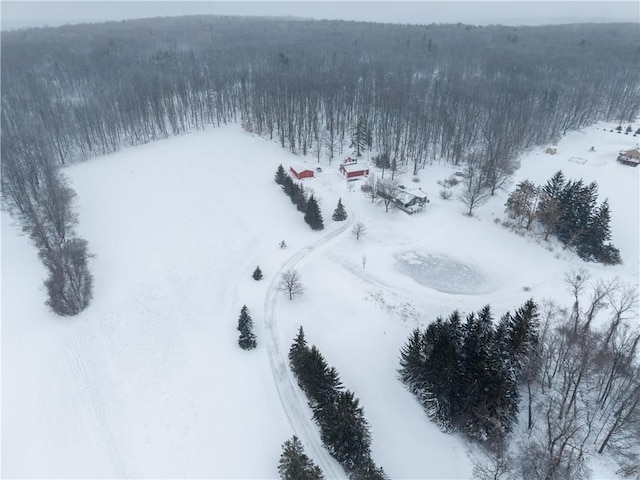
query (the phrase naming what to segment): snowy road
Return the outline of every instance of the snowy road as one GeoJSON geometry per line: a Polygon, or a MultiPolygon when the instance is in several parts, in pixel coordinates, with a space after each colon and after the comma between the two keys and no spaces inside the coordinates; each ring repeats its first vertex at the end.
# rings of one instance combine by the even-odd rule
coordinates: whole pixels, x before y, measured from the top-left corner
{"type": "Polygon", "coordinates": [[[322,445],[318,428],[311,419],[306,396],[300,389],[288,365],[288,347],[283,348],[280,342],[276,315],[274,314],[278,292],[277,285],[283,272],[294,267],[300,261],[324,247],[349,229],[354,221],[352,213],[340,228],[332,231],[313,243],[299,250],[287,260],[276,274],[267,291],[264,307],[265,328],[267,335],[267,349],[269,360],[277,390],[284,410],[294,432],[302,441],[307,453],[322,470],[326,479],[344,479],[348,478],[339,463],[333,459],[322,445]]]}

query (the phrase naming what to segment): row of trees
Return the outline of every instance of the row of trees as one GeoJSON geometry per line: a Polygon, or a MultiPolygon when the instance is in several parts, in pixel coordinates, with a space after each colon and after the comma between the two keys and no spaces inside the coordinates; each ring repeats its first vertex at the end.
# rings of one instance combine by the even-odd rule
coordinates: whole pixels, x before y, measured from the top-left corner
{"type": "Polygon", "coordinates": [[[440,317],[423,331],[415,328],[401,352],[399,375],[401,380],[418,399],[430,417],[445,431],[462,431],[470,437],[494,446],[501,445],[516,421],[519,404],[519,387],[526,379],[532,353],[536,350],[538,339],[538,318],[537,305],[530,299],[512,315],[507,312],[494,327],[492,312],[488,305],[477,313],[471,313],[462,322],[459,312],[454,311],[446,321],[440,317]]]}
{"type": "Polygon", "coordinates": [[[283,166],[279,165],[275,175],[275,182],[282,186],[283,191],[288,196],[299,211],[304,213],[304,221],[314,230],[321,230],[325,227],[319,206],[313,194],[308,196],[302,184],[294,182],[285,172],[283,166]]]}
{"type": "Polygon", "coordinates": [[[582,259],[609,264],[617,264],[621,262],[620,251],[611,244],[610,212],[607,200],[597,205],[598,187],[595,181],[586,186],[581,179],[577,181],[566,180],[562,171],[558,171],[544,186],[540,187],[527,180],[520,182],[508,198],[506,204],[506,211],[511,218],[516,220],[518,224],[528,230],[535,225],[539,226],[546,240],[549,235],[554,235],[568,248],[573,248],[582,259]]]}
{"type": "Polygon", "coordinates": [[[345,469],[351,478],[359,480],[388,478],[382,468],[377,467],[370,456],[371,434],[362,408],[353,392],[344,389],[338,373],[334,367],[329,367],[325,359],[316,347],[307,345],[302,326],[289,351],[289,363],[301,389],[305,392],[313,412],[313,418],[320,428],[322,441],[329,452],[345,469]]]}
{"type": "MultiPolygon", "coordinates": [[[[58,315],[76,315],[87,307],[92,297],[93,279],[88,267],[89,254],[87,241],[77,236],[75,231],[78,221],[74,206],[75,193],[54,164],[45,145],[36,139],[31,139],[33,143],[21,143],[18,148],[3,149],[2,174],[2,191],[3,207],[11,213],[24,232],[28,234],[38,250],[39,256],[48,271],[48,277],[45,281],[47,296],[46,304],[58,315]]],[[[18,147],[15,143],[8,147],[18,147]]]]}

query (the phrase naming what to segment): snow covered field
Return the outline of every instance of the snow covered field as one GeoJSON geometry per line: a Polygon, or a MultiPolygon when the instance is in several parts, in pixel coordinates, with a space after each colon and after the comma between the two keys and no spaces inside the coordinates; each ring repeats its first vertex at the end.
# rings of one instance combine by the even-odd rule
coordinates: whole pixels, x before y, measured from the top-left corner
{"type": "MultiPolygon", "coordinates": [[[[310,412],[284,366],[288,349],[299,325],[360,399],[371,427],[373,459],[393,478],[468,478],[472,469],[464,442],[455,435],[445,435],[430,423],[415,400],[396,379],[399,350],[412,330],[456,309],[469,313],[490,302],[497,317],[528,299],[554,298],[566,306],[571,301],[562,276],[573,268],[586,267],[594,279],[615,277],[639,285],[639,169],[617,164],[617,151],[637,147],[637,137],[608,132],[612,125],[598,125],[564,136],[555,156],[545,155],[543,145],[523,156],[514,182],[527,178],[542,185],[559,168],[567,178],[598,182],[600,202],[608,197],[612,214],[613,243],[621,250],[623,266],[587,264],[562,248],[522,237],[500,226],[507,192],[501,192],[468,218],[461,201],[440,199],[438,183],[456,170],[438,163],[419,172],[420,184],[405,176],[403,183],[424,189],[431,200],[424,212],[409,216],[402,212],[385,213],[356,188],[351,192],[337,172],[338,164],[322,161],[323,172],[303,182],[318,197],[326,229],[314,233],[273,180],[276,167],[304,160],[233,125],[139,146],[66,169],[78,196],[79,234],[89,241],[95,284],[93,304],[77,318],[59,318],[47,311],[42,283],[45,274],[35,250],[2,213],[2,477],[87,478],[276,478],[281,443],[296,432],[308,453],[331,476],[340,471],[320,448],[310,412]],[[237,317],[246,303],[256,326],[259,348],[248,353],[237,348],[237,317]],[[274,289],[280,271],[291,266],[299,270],[306,292],[292,302],[274,289]],[[346,223],[333,222],[330,217],[340,196],[350,215],[346,223]],[[354,221],[363,221],[368,231],[358,242],[349,232],[354,221]],[[258,264],[266,277],[257,283],[250,276],[258,264]],[[284,238],[289,248],[277,247],[284,238]]],[[[594,477],[606,476],[606,470],[595,470],[594,477]]],[[[316,168],[315,159],[307,158],[308,167],[316,168]]]]}

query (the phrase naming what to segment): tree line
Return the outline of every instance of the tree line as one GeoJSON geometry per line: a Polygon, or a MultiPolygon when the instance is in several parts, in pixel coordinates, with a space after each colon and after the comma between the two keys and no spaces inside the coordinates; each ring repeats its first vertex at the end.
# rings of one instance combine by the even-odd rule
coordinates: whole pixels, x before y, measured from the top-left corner
{"type": "Polygon", "coordinates": [[[123,147],[238,120],[248,129],[277,141],[284,147],[303,155],[322,152],[332,160],[349,139],[358,153],[373,148],[400,164],[423,168],[429,161],[444,159],[457,165],[471,149],[481,154],[493,171],[513,159],[522,148],[548,142],[567,131],[601,120],[630,121],[638,115],[638,33],[634,24],[597,24],[527,27],[451,25],[425,25],[415,26],[336,21],[285,20],[244,17],[191,16],[2,32],[2,116],[4,141],[19,142],[26,134],[38,132],[56,163],[65,163],[111,152],[123,147]]]}
{"type": "Polygon", "coordinates": [[[303,185],[295,182],[286,174],[282,165],[279,165],[274,178],[275,182],[281,186],[285,194],[290,198],[292,203],[296,206],[297,210],[303,213],[305,222],[309,225],[312,230],[320,230],[324,229],[324,223],[319,206],[313,194],[307,195],[303,185]]]}
{"type": "Polygon", "coordinates": [[[344,389],[338,373],[334,367],[329,367],[325,359],[315,346],[308,347],[303,330],[301,326],[298,333],[291,346],[289,353],[289,363],[300,387],[306,395],[313,412],[313,419],[319,425],[322,442],[331,455],[344,467],[350,478],[357,480],[383,480],[388,478],[383,469],[375,465],[370,453],[371,437],[369,427],[358,399],[353,392],[344,389]]]}

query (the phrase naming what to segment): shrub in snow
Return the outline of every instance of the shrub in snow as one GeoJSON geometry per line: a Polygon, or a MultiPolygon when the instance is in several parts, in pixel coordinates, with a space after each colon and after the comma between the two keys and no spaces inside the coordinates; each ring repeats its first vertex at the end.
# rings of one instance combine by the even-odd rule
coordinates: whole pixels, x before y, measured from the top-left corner
{"type": "Polygon", "coordinates": [[[259,266],[257,266],[253,273],[252,278],[257,281],[261,280],[263,277],[262,271],[261,270],[259,266]]]}
{"type": "Polygon", "coordinates": [[[441,198],[445,200],[449,200],[452,196],[452,194],[451,190],[447,189],[443,189],[439,191],[440,198],[441,198]]]}

